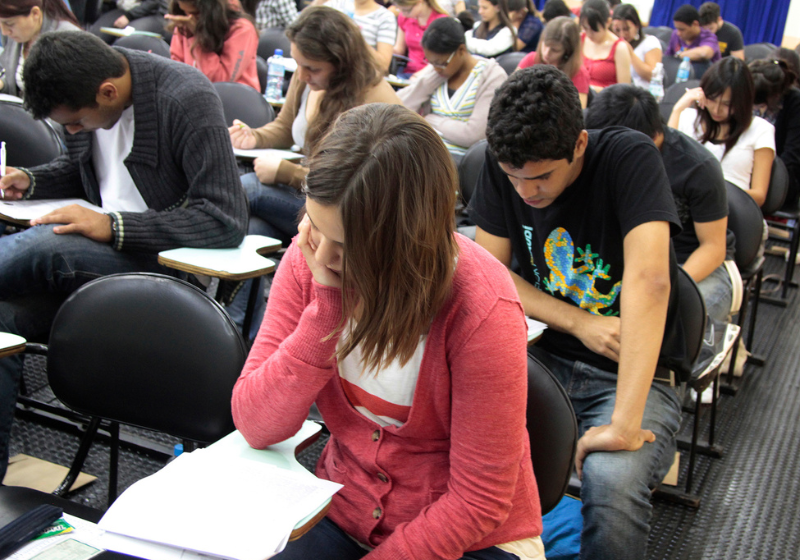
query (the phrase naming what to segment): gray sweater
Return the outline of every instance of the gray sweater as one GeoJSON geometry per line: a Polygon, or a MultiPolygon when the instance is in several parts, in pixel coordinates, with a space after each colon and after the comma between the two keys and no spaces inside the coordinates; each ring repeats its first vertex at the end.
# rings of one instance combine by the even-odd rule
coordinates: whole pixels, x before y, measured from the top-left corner
{"type": "MultiPolygon", "coordinates": [[[[20,92],[16,82],[16,74],[20,55],[23,45],[12,40],[8,40],[3,51],[0,55],[0,67],[5,68],[6,72],[2,79],[3,83],[3,87],[0,92],[20,97],[20,92]]],[[[79,30],[79,28],[67,20],[57,21],[52,20],[45,14],[42,24],[41,33],[52,31],[60,31],[79,30]]]]}
{"type": "MultiPolygon", "coordinates": [[[[208,79],[191,66],[146,53],[118,48],[130,65],[135,130],[132,150],[124,162],[136,186],[148,207],[146,212],[114,212],[118,230],[115,246],[116,250],[152,253],[178,247],[222,248],[237,246],[243,240],[248,222],[246,198],[240,182],[220,100],[208,79]]],[[[99,207],[101,201],[99,187],[92,163],[93,132],[80,132],[66,137],[68,154],[30,170],[34,180],[28,194],[31,199],[83,197],[99,207]]]]}

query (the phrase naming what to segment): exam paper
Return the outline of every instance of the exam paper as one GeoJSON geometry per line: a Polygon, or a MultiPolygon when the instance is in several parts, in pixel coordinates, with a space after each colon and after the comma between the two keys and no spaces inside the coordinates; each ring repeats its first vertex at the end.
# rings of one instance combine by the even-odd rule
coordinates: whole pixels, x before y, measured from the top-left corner
{"type": "MultiPolygon", "coordinates": [[[[315,510],[341,488],[340,484],[318,479],[309,473],[299,473],[239,457],[198,450],[180,456],[157,473],[137,482],[118,498],[98,525],[108,532],[234,560],[263,560],[282,550],[295,525],[315,510]]],[[[110,538],[102,543],[113,551],[114,544],[110,538]]]]}
{"type": "Polygon", "coordinates": [[[0,200],[0,215],[16,220],[28,220],[42,216],[54,210],[73,204],[77,204],[82,206],[103,213],[102,209],[83,199],[49,199],[47,200],[28,200],[8,201],[0,200]]]}
{"type": "Polygon", "coordinates": [[[253,149],[247,150],[234,148],[234,155],[238,157],[249,159],[253,159],[264,156],[276,156],[286,160],[296,160],[301,159],[304,157],[302,153],[297,153],[286,150],[270,149],[253,149]]]}

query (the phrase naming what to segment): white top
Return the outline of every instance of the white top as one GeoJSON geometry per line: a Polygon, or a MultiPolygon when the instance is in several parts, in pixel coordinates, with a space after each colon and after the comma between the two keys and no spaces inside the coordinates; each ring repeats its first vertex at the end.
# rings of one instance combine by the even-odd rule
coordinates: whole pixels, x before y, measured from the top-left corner
{"type": "Polygon", "coordinates": [[[24,78],[23,73],[24,69],[25,59],[22,53],[24,49],[20,49],[20,54],[15,75],[15,79],[17,86],[19,92],[24,92],[24,78]]]}
{"type": "Polygon", "coordinates": [[[455,11],[455,5],[458,0],[437,0],[437,4],[449,15],[456,18],[457,15],[455,11]]]}
{"type": "MultiPolygon", "coordinates": [[[[634,54],[644,62],[645,55],[652,50],[656,49],[660,51],[662,50],[662,46],[658,38],[652,35],[646,35],[644,39],[633,50],[634,54]]],[[[637,73],[631,64],[631,71],[632,81],[634,85],[647,89],[649,88],[649,80],[645,80],[637,73]]]]}
{"type": "MultiPolygon", "coordinates": [[[[413,400],[425,347],[425,337],[423,336],[412,357],[405,365],[401,366],[397,360],[385,365],[376,376],[375,370],[365,370],[362,364],[362,350],[359,344],[346,358],[337,363],[342,387],[350,402],[358,412],[384,427],[392,425],[401,427],[407,420],[413,400]]],[[[350,333],[347,327],[340,340],[339,345],[350,333]]]]}
{"type": "MultiPolygon", "coordinates": [[[[768,148],[775,152],[775,132],[774,126],[762,118],[755,116],[750,126],[740,137],[729,153],[725,155],[725,145],[708,142],[703,145],[720,161],[725,180],[744,190],[750,190],[751,179],[754,163],[754,154],[757,149],[768,148]]],[[[695,129],[695,122],[697,115],[696,109],[689,109],[683,111],[680,117],[678,129],[688,135],[698,140],[702,137],[702,130],[699,125],[695,129]]]]}
{"type": "Polygon", "coordinates": [[[301,97],[301,103],[292,125],[292,136],[294,144],[303,150],[308,125],[308,121],[306,116],[307,112],[307,103],[310,90],[308,86],[306,86],[301,97]]]}
{"type": "Polygon", "coordinates": [[[132,105],[124,110],[120,118],[111,129],[97,129],[93,135],[92,160],[99,186],[103,210],[110,211],[143,212],[148,208],[137,188],[124,162],[132,149],[134,136],[134,110],[132,105]]]}
{"type": "Polygon", "coordinates": [[[466,41],[466,48],[470,53],[486,57],[493,57],[505,52],[513,47],[514,43],[514,37],[509,27],[503,27],[492,39],[481,39],[473,36],[475,29],[481,24],[477,21],[474,29],[467,31],[465,35],[466,41]]]}
{"type": "Polygon", "coordinates": [[[375,10],[365,15],[359,15],[355,14],[355,5],[354,0],[329,0],[326,5],[336,9],[348,15],[358,25],[367,44],[373,48],[377,48],[377,43],[385,43],[394,46],[396,40],[397,30],[397,19],[389,10],[382,6],[375,10]]]}

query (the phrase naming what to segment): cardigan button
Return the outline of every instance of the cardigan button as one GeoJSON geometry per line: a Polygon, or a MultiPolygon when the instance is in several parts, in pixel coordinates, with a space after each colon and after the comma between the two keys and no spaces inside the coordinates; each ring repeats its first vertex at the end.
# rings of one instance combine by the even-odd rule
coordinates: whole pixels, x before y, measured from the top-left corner
{"type": "Polygon", "coordinates": [[[380,473],[377,473],[377,477],[380,481],[384,483],[388,482],[388,477],[384,474],[382,472],[378,472],[380,473]]]}
{"type": "Polygon", "coordinates": [[[380,436],[380,430],[376,430],[372,433],[371,437],[373,442],[377,442],[379,440],[380,436]]]}
{"type": "Polygon", "coordinates": [[[379,519],[382,513],[381,509],[379,508],[375,508],[372,513],[373,518],[375,519],[379,519]]]}

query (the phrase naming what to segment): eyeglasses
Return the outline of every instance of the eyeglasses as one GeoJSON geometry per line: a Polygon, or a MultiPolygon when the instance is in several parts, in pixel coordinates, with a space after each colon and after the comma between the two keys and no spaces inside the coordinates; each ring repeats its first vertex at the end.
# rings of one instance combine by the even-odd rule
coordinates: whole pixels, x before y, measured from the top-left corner
{"type": "Polygon", "coordinates": [[[443,69],[444,69],[449,65],[457,51],[454,51],[448,58],[444,63],[436,63],[429,61],[429,62],[434,68],[443,69]]]}

